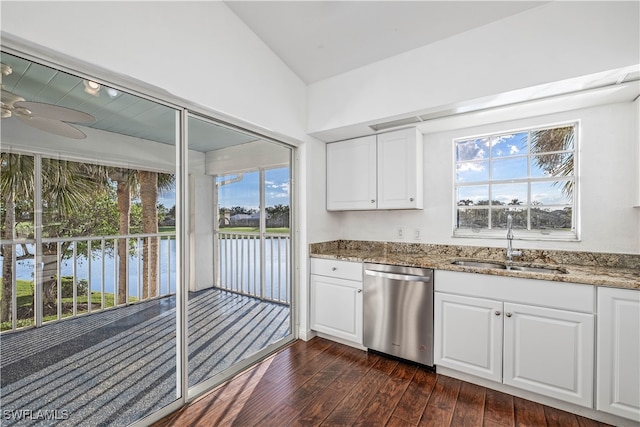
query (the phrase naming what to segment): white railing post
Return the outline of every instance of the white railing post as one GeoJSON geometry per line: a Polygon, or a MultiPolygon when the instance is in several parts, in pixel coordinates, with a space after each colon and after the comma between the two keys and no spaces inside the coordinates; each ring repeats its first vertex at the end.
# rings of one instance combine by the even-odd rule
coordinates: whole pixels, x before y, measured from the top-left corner
{"type": "Polygon", "coordinates": [[[106,241],[103,237],[101,240],[101,309],[105,309],[105,257],[106,241]]]}
{"type": "Polygon", "coordinates": [[[118,307],[119,295],[119,239],[115,237],[113,246],[114,258],[113,266],[114,272],[113,276],[114,296],[114,307],[118,307]]]}
{"type": "Polygon", "coordinates": [[[92,292],[91,269],[91,259],[92,247],[91,240],[87,240],[87,287],[88,285],[87,294],[87,312],[90,314],[92,311],[92,292]]]}
{"type": "Polygon", "coordinates": [[[57,319],[62,319],[62,284],[61,265],[62,261],[61,253],[62,241],[57,241],[56,244],[56,256],[57,254],[56,263],[57,289],[57,299],[56,303],[57,307],[57,319]]]}
{"type": "Polygon", "coordinates": [[[15,330],[17,327],[17,277],[16,270],[15,266],[17,265],[17,248],[15,244],[12,251],[12,259],[11,261],[13,266],[12,271],[12,276],[11,280],[12,292],[11,312],[12,326],[12,330],[15,330]]]}
{"type": "Polygon", "coordinates": [[[78,295],[77,290],[77,243],[78,242],[74,241],[72,247],[73,247],[72,252],[73,261],[72,266],[72,272],[73,294],[73,317],[77,316],[77,299],[78,295]]]}

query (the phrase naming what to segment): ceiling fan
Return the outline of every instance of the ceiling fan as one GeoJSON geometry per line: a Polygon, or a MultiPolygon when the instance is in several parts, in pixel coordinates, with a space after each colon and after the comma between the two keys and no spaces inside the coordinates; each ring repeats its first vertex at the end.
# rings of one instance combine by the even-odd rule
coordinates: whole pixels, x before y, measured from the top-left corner
{"type": "Polygon", "coordinates": [[[19,96],[5,89],[4,85],[2,85],[2,77],[6,76],[12,73],[12,68],[8,65],[0,63],[1,111],[1,119],[15,117],[28,125],[44,131],[65,137],[76,139],[82,139],[86,138],[86,134],[74,126],[69,123],[91,123],[95,121],[95,117],[87,113],[68,108],[46,103],[34,102],[30,102],[19,96]]]}

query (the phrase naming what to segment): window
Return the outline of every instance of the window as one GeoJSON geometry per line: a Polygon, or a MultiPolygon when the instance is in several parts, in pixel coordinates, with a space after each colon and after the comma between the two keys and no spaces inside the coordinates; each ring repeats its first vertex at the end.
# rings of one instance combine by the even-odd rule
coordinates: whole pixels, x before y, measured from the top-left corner
{"type": "Polygon", "coordinates": [[[560,239],[576,239],[576,179],[575,175],[577,128],[577,123],[460,139],[455,140],[455,219],[454,236],[465,237],[475,236],[492,237],[504,237],[502,230],[506,229],[507,216],[512,215],[514,229],[521,229],[518,238],[560,239]]]}

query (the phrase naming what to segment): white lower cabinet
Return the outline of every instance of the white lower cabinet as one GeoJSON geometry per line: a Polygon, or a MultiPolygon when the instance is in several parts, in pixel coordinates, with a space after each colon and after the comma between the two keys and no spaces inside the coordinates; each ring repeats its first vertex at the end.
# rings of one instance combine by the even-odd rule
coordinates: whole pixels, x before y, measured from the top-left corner
{"type": "Polygon", "coordinates": [[[311,258],[310,290],[310,318],[311,329],[320,332],[348,341],[361,346],[363,339],[363,307],[362,284],[362,263],[311,258]]]}
{"type": "Polygon", "coordinates": [[[503,383],[509,385],[587,407],[593,407],[594,332],[594,315],[518,304],[504,303],[504,314],[503,383]]]}
{"type": "Polygon", "coordinates": [[[593,408],[594,332],[594,288],[586,285],[565,284],[523,279],[480,275],[465,273],[437,271],[435,277],[434,338],[434,363],[438,365],[586,407],[593,408]],[[578,295],[574,298],[562,297],[576,290],[578,295]],[[544,304],[546,299],[551,308],[532,304],[544,304]],[[553,297],[549,297],[557,285],[557,294],[553,297]],[[574,307],[585,312],[567,310],[574,307]]]}
{"type": "Polygon", "coordinates": [[[627,289],[598,288],[597,357],[597,410],[620,416],[640,422],[640,291],[627,289]]]}
{"type": "Polygon", "coordinates": [[[502,381],[502,343],[503,339],[502,302],[443,293],[435,293],[434,298],[434,339],[435,343],[434,354],[435,364],[448,367],[463,372],[496,381],[502,381]]]}

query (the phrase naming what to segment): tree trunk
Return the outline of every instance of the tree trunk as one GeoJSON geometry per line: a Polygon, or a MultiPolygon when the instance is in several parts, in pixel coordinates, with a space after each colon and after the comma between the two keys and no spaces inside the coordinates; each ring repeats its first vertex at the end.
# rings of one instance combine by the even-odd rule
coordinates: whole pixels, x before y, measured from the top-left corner
{"type": "MultiPolygon", "coordinates": [[[[0,319],[3,323],[11,320],[13,294],[12,290],[13,276],[13,244],[3,245],[2,252],[3,259],[2,274],[2,297],[0,309],[0,319]]],[[[15,203],[12,191],[5,196],[5,208],[6,212],[5,219],[5,227],[3,239],[13,241],[15,218],[15,203]]]]}
{"type": "MultiPolygon", "coordinates": [[[[140,191],[140,195],[142,210],[142,221],[143,233],[158,233],[158,212],[157,208],[158,192],[158,174],[155,172],[139,171],[140,191]]],[[[159,245],[158,238],[154,237],[152,238],[145,238],[145,246],[143,262],[143,298],[154,297],[158,294],[158,285],[159,253],[159,245]]]]}
{"type": "Polygon", "coordinates": [[[57,295],[57,273],[58,261],[61,260],[64,252],[64,245],[62,245],[61,254],[57,253],[57,243],[50,243],[48,244],[43,244],[42,253],[43,270],[42,273],[43,307],[49,307],[52,309],[56,307],[57,295]]]}
{"type": "MultiPolygon", "coordinates": [[[[130,187],[126,174],[122,179],[117,181],[117,202],[119,214],[119,235],[124,236],[129,234],[130,197],[130,187]]],[[[128,253],[127,240],[121,237],[118,242],[118,261],[119,265],[118,272],[118,304],[122,304],[126,303],[128,288],[127,284],[128,280],[127,268],[128,260],[128,253]]]]}

